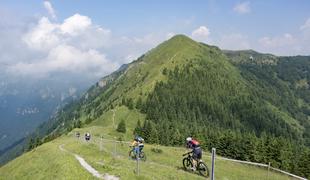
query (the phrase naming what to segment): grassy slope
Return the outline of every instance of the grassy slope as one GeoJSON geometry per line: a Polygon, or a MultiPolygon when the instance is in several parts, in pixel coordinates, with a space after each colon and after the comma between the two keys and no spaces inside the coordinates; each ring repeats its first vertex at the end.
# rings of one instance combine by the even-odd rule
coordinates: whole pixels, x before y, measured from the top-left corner
{"type": "MultiPolygon", "coordinates": [[[[50,177],[70,179],[70,177],[80,177],[83,179],[92,178],[87,172],[80,167],[78,162],[71,156],[62,152],[58,148],[59,145],[64,144],[66,149],[79,154],[83,157],[94,167],[102,173],[107,172],[114,175],[119,175],[124,179],[131,179],[136,177],[132,171],[135,165],[133,161],[129,161],[126,155],[129,147],[126,145],[118,147],[118,154],[123,155],[118,158],[113,158],[110,152],[114,149],[114,145],[110,143],[104,143],[105,151],[100,152],[98,145],[82,143],[73,138],[72,133],[67,136],[63,136],[49,143],[42,145],[34,151],[29,152],[6,165],[0,169],[0,174],[10,179],[15,179],[11,174],[28,179],[32,177],[45,178],[50,177]],[[97,164],[97,162],[104,162],[104,166],[97,164]],[[32,162],[32,166],[27,164],[32,162]]],[[[119,103],[122,97],[131,98],[135,99],[139,96],[143,98],[151,91],[158,80],[165,80],[165,76],[162,75],[163,68],[172,69],[177,65],[188,63],[188,59],[195,58],[195,54],[201,54],[201,50],[204,45],[195,42],[184,36],[176,36],[173,40],[162,44],[148,53],[139,61],[133,62],[129,67],[124,74],[117,78],[109,89],[97,97],[94,101],[100,101],[100,107],[116,99],[113,104],[115,105],[119,103]],[[102,101],[101,97],[105,96],[113,88],[115,89],[106,101],[102,101]]],[[[132,139],[132,131],[135,126],[138,119],[140,119],[142,123],[146,116],[135,110],[128,110],[125,106],[114,108],[115,116],[113,124],[113,111],[109,110],[105,112],[88,126],[80,130],[83,133],[87,131],[98,137],[102,136],[109,139],[117,138],[121,137],[126,140],[132,139]],[[121,119],[125,119],[128,132],[124,135],[116,132],[115,127],[121,119]]],[[[141,179],[145,179],[153,177],[156,179],[178,179],[199,178],[198,176],[178,170],[181,166],[181,155],[184,151],[184,148],[175,148],[158,146],[165,151],[162,155],[153,154],[150,150],[151,146],[149,145],[145,147],[149,158],[149,161],[141,165],[143,173],[141,179]]],[[[216,177],[220,179],[262,179],[266,177],[267,171],[262,169],[244,165],[229,162],[217,161],[216,177]]],[[[87,115],[83,110],[87,105],[85,103],[81,109],[82,121],[87,115]]],[[[273,172],[273,179],[285,179],[285,176],[281,176],[273,172]]],[[[223,61],[222,68],[226,69],[228,61],[223,61]]],[[[236,69],[229,69],[234,71],[234,75],[239,75],[236,69]]],[[[210,165],[208,159],[204,160],[210,165]]],[[[207,47],[210,51],[213,47],[207,47]]]]}
{"type": "MultiPolygon", "coordinates": [[[[95,179],[88,172],[81,168],[78,161],[71,155],[60,150],[59,146],[64,144],[64,148],[83,157],[84,159],[102,174],[107,173],[121,177],[121,179],[204,179],[196,174],[182,171],[182,155],[185,151],[185,148],[158,146],[156,145],[146,145],[145,150],[148,158],[146,162],[141,162],[141,173],[139,177],[135,175],[134,170],[136,165],[134,160],[128,160],[127,153],[129,149],[128,144],[124,143],[116,143],[104,140],[101,142],[100,137],[104,137],[104,139],[112,139],[116,137],[124,136],[128,140],[135,125],[134,121],[144,116],[136,111],[129,111],[125,106],[115,108],[115,122],[119,122],[123,118],[127,118],[127,136],[116,132],[113,126],[113,112],[110,111],[87,127],[80,129],[76,129],[67,135],[65,135],[51,142],[47,143],[20,157],[0,168],[1,179],[34,179],[46,179],[50,178],[55,179],[95,179]],[[74,137],[76,130],[83,134],[90,131],[93,135],[92,143],[87,143],[74,137]],[[156,154],[150,150],[155,147],[163,150],[163,154],[156,154]]],[[[264,169],[236,163],[216,160],[216,179],[265,179],[269,173],[264,169]]],[[[270,179],[289,179],[288,177],[273,172],[269,174],[270,179]]],[[[206,152],[204,155],[204,160],[210,168],[210,154],[206,152]]]]}
{"type": "MultiPolygon", "coordinates": [[[[162,73],[163,69],[165,68],[173,70],[176,66],[180,66],[186,63],[188,63],[189,59],[194,58],[196,54],[201,54],[200,50],[201,50],[202,45],[194,41],[187,37],[182,35],[179,35],[174,37],[168,41],[164,42],[152,50],[145,54],[141,59],[134,62],[130,64],[125,73],[120,76],[113,84],[109,89],[115,88],[115,90],[110,96],[108,101],[112,101],[113,99],[117,99],[115,103],[119,102],[122,100],[117,98],[121,97],[137,99],[139,97],[145,98],[153,89],[157,81],[164,80],[166,78],[162,73]]],[[[104,93],[96,99],[97,101],[106,94],[104,93]]]]}

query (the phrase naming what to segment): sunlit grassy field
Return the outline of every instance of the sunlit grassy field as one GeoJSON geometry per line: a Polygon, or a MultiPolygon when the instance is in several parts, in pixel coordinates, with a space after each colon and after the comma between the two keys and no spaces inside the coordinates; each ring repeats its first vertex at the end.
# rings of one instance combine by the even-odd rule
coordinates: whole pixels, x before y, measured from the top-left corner
{"type": "MultiPolygon", "coordinates": [[[[114,108],[114,114],[111,110],[84,128],[79,129],[75,129],[71,132],[53,141],[46,143],[16,159],[0,168],[0,179],[96,179],[82,167],[72,154],[77,154],[82,157],[93,167],[102,174],[106,173],[117,176],[124,179],[205,179],[196,173],[184,171],[182,167],[182,156],[187,150],[182,147],[170,147],[146,144],[144,150],[147,156],[147,162],[139,162],[139,175],[136,171],[137,167],[137,162],[128,157],[129,146],[128,142],[133,138],[132,132],[139,118],[143,122],[145,116],[134,110],[128,110],[125,106],[114,108]],[[123,134],[115,131],[116,126],[122,119],[126,120],[127,133],[123,134]],[[86,142],[82,136],[87,132],[92,133],[92,138],[90,142],[86,142]],[[161,149],[163,153],[154,153],[151,148],[161,149]],[[75,137],[75,132],[81,132],[81,138],[75,137]],[[59,147],[62,145],[68,152],[61,151],[59,147]],[[122,136],[123,142],[114,142],[122,136]]],[[[277,180],[290,179],[289,177],[275,172],[268,172],[266,169],[217,159],[215,165],[215,175],[216,179],[234,180],[263,179],[277,180]]],[[[203,152],[203,159],[210,169],[211,161],[209,152],[203,152]]]]}

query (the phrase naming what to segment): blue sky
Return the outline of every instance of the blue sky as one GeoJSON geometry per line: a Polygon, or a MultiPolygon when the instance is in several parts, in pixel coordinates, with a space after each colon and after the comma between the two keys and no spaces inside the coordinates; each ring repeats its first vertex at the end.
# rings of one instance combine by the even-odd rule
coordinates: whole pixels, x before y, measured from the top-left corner
{"type": "Polygon", "coordinates": [[[76,64],[75,68],[100,76],[108,73],[125,63],[129,62],[175,34],[184,34],[198,41],[219,46],[220,48],[236,50],[241,49],[252,49],[262,52],[280,55],[310,55],[310,0],[304,0],[240,0],[221,1],[209,0],[197,0],[193,1],[179,0],[161,1],[157,0],[150,1],[144,0],[124,1],[118,0],[104,1],[52,0],[48,1],[30,0],[25,1],[9,0],[2,0],[0,4],[0,39],[0,62],[9,64],[5,72],[19,72],[23,74],[44,77],[56,72],[72,72],[72,63],[76,64]],[[77,53],[80,57],[73,57],[77,53]]]}
{"type": "MultiPolygon", "coordinates": [[[[163,29],[169,31],[177,31],[179,28],[182,33],[188,33],[197,26],[204,25],[211,28],[214,33],[227,33],[234,31],[246,34],[255,37],[270,35],[277,35],[283,33],[298,31],[300,25],[304,23],[310,16],[310,1],[306,0],[267,0],[245,1],[233,0],[227,1],[203,0],[187,1],[183,0],[179,1],[175,0],[165,1],[149,1],[145,0],[125,1],[120,0],[106,1],[99,0],[95,1],[59,0],[50,1],[57,14],[58,20],[62,20],[76,13],[88,16],[97,24],[108,27],[116,32],[127,34],[138,35],[141,33],[150,33],[154,30],[158,30],[163,29]],[[237,4],[244,2],[249,2],[250,12],[244,14],[236,13],[233,9],[237,4]],[[185,27],[180,25],[182,21],[190,21],[189,25],[185,27]]],[[[46,11],[42,6],[43,1],[33,0],[21,1],[11,0],[1,1],[1,6],[14,12],[29,16],[33,16],[39,14],[46,15],[46,11]]]]}

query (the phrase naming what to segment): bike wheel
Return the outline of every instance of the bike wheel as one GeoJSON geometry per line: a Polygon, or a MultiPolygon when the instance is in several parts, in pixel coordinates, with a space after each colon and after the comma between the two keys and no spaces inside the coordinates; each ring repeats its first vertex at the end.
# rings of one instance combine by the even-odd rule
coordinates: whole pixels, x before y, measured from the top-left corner
{"type": "Polygon", "coordinates": [[[209,170],[207,166],[204,162],[199,162],[197,168],[198,171],[200,175],[205,176],[203,177],[208,177],[209,175],[209,170]]]}
{"type": "Polygon", "coordinates": [[[188,170],[193,167],[193,165],[189,158],[187,158],[187,157],[183,159],[183,166],[185,170],[188,170]]]}
{"type": "Polygon", "coordinates": [[[142,151],[140,154],[140,158],[142,161],[146,161],[146,156],[144,152],[142,151]]]}

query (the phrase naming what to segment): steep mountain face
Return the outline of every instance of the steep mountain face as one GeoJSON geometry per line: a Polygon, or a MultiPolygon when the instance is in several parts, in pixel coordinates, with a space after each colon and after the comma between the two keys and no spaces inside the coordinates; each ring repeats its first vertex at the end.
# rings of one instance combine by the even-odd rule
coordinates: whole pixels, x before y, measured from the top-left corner
{"type": "Polygon", "coordinates": [[[288,123],[289,123],[301,132],[307,146],[310,146],[310,134],[309,136],[310,129],[309,112],[310,108],[309,99],[309,89],[310,63],[310,56],[278,57],[267,54],[261,54],[254,51],[225,51],[226,55],[232,60],[233,64],[239,68],[243,77],[253,84],[254,86],[253,90],[263,99],[269,102],[274,107],[276,107],[291,117],[292,118],[285,118],[288,123]]]}
{"type": "MultiPolygon", "coordinates": [[[[310,150],[303,145],[309,145],[309,128],[308,79],[306,73],[309,66],[307,56],[298,61],[304,65],[296,65],[290,69],[286,69],[295,60],[287,60],[295,57],[278,57],[267,54],[262,54],[252,51],[222,51],[216,47],[196,42],[183,35],[177,35],[141,56],[140,58],[101,80],[84,94],[81,99],[70,104],[65,107],[46,123],[39,128],[33,139],[40,138],[39,142],[30,144],[30,149],[41,143],[49,141],[64,133],[69,132],[74,128],[84,126],[92,122],[101,122],[107,114],[114,113],[115,108],[126,105],[130,111],[140,111],[143,115],[133,132],[143,135],[148,143],[158,143],[166,145],[182,145],[185,136],[193,136],[199,139],[206,149],[216,147],[221,155],[239,159],[266,163],[272,162],[273,166],[305,176],[310,176],[308,171],[310,150]],[[298,74],[292,80],[286,72],[298,74]],[[293,157],[291,154],[302,152],[293,157]],[[303,69],[305,64],[307,68],[303,69]]],[[[126,124],[138,121],[128,118],[126,124]]]]}

